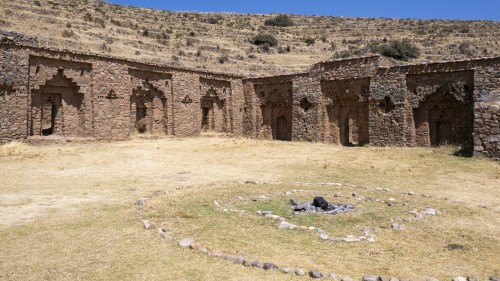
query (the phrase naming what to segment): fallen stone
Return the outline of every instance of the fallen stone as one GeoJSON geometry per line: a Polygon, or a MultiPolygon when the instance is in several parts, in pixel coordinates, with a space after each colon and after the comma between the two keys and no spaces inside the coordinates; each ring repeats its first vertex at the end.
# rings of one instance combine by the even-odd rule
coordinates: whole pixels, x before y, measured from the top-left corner
{"type": "Polygon", "coordinates": [[[400,281],[398,278],[394,277],[390,277],[389,280],[390,281],[400,281]]]}
{"type": "Polygon", "coordinates": [[[456,281],[467,281],[465,277],[459,276],[456,277],[451,280],[456,281]]]}
{"type": "Polygon", "coordinates": [[[395,198],[391,198],[393,197],[389,198],[388,197],[388,201],[394,202],[395,200],[396,202],[395,198]]]}
{"type": "Polygon", "coordinates": [[[413,195],[416,193],[412,191],[409,192],[404,192],[405,195],[413,195]]]}
{"type": "Polygon", "coordinates": [[[424,212],[425,214],[429,215],[433,215],[433,216],[437,215],[437,211],[435,209],[431,208],[426,208],[424,212]]]}
{"type": "Polygon", "coordinates": [[[341,281],[354,281],[350,276],[344,275],[341,279],[341,281]]]}
{"type": "Polygon", "coordinates": [[[371,237],[370,237],[366,239],[368,240],[367,241],[371,243],[376,242],[375,238],[371,237]]]}
{"type": "Polygon", "coordinates": [[[398,224],[395,223],[391,224],[391,229],[396,230],[401,230],[401,231],[406,229],[405,225],[403,224],[398,224]]]}
{"type": "Polygon", "coordinates": [[[278,270],[278,266],[275,265],[275,264],[268,262],[264,263],[264,264],[262,268],[265,270],[278,270]]]}
{"type": "Polygon", "coordinates": [[[185,238],[187,239],[183,239],[178,242],[179,246],[186,248],[191,246],[194,242],[194,239],[190,238],[185,238]]]}
{"type": "Polygon", "coordinates": [[[305,276],[305,273],[303,269],[299,268],[298,267],[295,271],[295,274],[299,276],[305,276]]]}
{"type": "Polygon", "coordinates": [[[145,205],[147,198],[141,198],[137,200],[136,204],[137,206],[141,206],[145,205]]]}
{"type": "Polygon", "coordinates": [[[289,229],[290,224],[289,223],[285,221],[281,221],[279,225],[278,224],[278,229],[289,229]]]}
{"type": "Polygon", "coordinates": [[[316,270],[310,270],[309,272],[309,276],[313,278],[322,278],[325,276],[322,273],[316,270]]]}
{"type": "Polygon", "coordinates": [[[427,278],[426,277],[426,281],[440,281],[438,279],[431,277],[427,278]]]}
{"type": "Polygon", "coordinates": [[[270,211],[261,211],[261,214],[265,216],[266,215],[271,214],[274,212],[270,211]]]}
{"type": "Polygon", "coordinates": [[[224,255],[224,259],[229,261],[234,262],[236,263],[237,261],[237,257],[229,255],[224,255]]]}
{"type": "Polygon", "coordinates": [[[243,263],[244,266],[248,267],[252,266],[252,262],[250,262],[250,260],[245,259],[243,263]]]}
{"type": "Polygon", "coordinates": [[[314,230],[317,228],[315,227],[312,226],[308,227],[308,230],[314,230]]]}
{"type": "Polygon", "coordinates": [[[218,202],[214,200],[213,202],[216,207],[220,207],[219,203],[218,202]]]}
{"type": "Polygon", "coordinates": [[[377,279],[377,281],[389,281],[389,278],[381,276],[380,275],[377,279]]]}
{"type": "Polygon", "coordinates": [[[251,264],[252,267],[261,268],[261,263],[258,261],[253,261],[251,264]]]}
{"type": "Polygon", "coordinates": [[[376,276],[366,275],[362,277],[362,281],[377,281],[377,277],[376,276]]]}
{"type": "Polygon", "coordinates": [[[353,242],[360,242],[361,240],[357,237],[350,235],[346,236],[348,237],[343,238],[343,241],[350,243],[353,242]]]}
{"type": "Polygon", "coordinates": [[[337,281],[339,281],[338,275],[334,273],[330,273],[329,276],[332,280],[337,281]]]}
{"type": "Polygon", "coordinates": [[[333,195],[335,197],[342,197],[342,193],[338,192],[333,195]]]}
{"type": "Polygon", "coordinates": [[[327,240],[329,237],[327,234],[323,233],[319,235],[319,238],[325,240],[327,240]]]}
{"type": "Polygon", "coordinates": [[[195,250],[199,250],[201,248],[201,244],[197,242],[195,242],[191,244],[190,247],[191,249],[195,250]]]}
{"type": "Polygon", "coordinates": [[[490,276],[489,279],[491,281],[500,281],[500,277],[498,276],[490,276]]]}
{"type": "Polygon", "coordinates": [[[287,274],[288,274],[292,271],[291,270],[290,268],[281,268],[280,266],[279,270],[284,273],[287,274]]]}
{"type": "Polygon", "coordinates": [[[236,261],[234,261],[238,264],[243,264],[245,260],[245,258],[241,256],[237,256],[236,261]]]}
{"type": "Polygon", "coordinates": [[[147,220],[142,220],[143,226],[146,229],[152,229],[156,227],[147,220]]]}

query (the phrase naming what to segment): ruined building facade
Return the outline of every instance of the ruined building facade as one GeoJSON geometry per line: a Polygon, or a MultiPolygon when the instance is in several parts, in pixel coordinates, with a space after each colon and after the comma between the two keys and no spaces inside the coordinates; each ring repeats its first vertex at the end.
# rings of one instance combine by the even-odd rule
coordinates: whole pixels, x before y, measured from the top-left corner
{"type": "Polygon", "coordinates": [[[316,64],[307,72],[281,76],[254,78],[143,63],[110,57],[41,48],[24,44],[5,38],[0,42],[0,142],[5,143],[13,140],[49,136],[103,140],[125,139],[134,134],[145,134],[183,136],[195,136],[205,132],[216,132],[259,139],[321,142],[347,146],[365,145],[386,146],[418,146],[427,147],[445,144],[457,144],[493,158],[500,158],[500,57],[449,62],[383,67],[379,56],[329,61],[316,64]]]}

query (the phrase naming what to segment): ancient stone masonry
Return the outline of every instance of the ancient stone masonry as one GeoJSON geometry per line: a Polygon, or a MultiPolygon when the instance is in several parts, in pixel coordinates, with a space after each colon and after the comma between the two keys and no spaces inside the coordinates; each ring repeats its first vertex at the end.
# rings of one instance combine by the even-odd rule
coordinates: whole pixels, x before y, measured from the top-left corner
{"type": "Polygon", "coordinates": [[[312,66],[310,71],[297,74],[256,78],[246,78],[227,74],[196,70],[157,64],[148,64],[111,57],[42,48],[36,44],[36,38],[12,34],[0,37],[0,142],[4,143],[15,139],[60,137],[105,140],[125,139],[134,134],[193,136],[208,132],[247,136],[252,138],[289,141],[315,141],[347,146],[353,146],[369,144],[379,146],[436,146],[446,144],[455,144],[495,159],[500,159],[500,57],[447,62],[386,67],[381,65],[382,59],[376,56],[321,62],[312,66]]]}

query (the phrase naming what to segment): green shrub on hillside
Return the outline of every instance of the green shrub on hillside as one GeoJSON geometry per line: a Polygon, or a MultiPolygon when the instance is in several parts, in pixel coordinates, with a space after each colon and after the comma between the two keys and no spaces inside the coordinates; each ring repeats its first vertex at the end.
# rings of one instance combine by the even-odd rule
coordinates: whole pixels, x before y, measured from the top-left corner
{"type": "Polygon", "coordinates": [[[266,26],[271,26],[284,27],[293,26],[294,24],[290,17],[288,15],[282,14],[270,19],[266,20],[265,23],[266,26]]]}
{"type": "Polygon", "coordinates": [[[378,45],[371,45],[370,48],[373,51],[381,54],[384,56],[393,58],[399,60],[406,61],[412,58],[418,58],[420,55],[420,51],[418,47],[413,44],[410,40],[404,39],[402,40],[396,40],[389,43],[378,45]]]}
{"type": "Polygon", "coordinates": [[[252,43],[256,45],[261,45],[268,44],[271,46],[276,46],[278,45],[278,41],[273,35],[267,34],[258,34],[253,38],[252,43]]]}

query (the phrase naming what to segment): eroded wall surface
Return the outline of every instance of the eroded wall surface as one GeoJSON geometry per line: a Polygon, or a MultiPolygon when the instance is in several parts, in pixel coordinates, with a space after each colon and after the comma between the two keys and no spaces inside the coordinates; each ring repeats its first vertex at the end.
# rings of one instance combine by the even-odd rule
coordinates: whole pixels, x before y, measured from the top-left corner
{"type": "Polygon", "coordinates": [[[101,139],[125,139],[135,134],[195,136],[206,132],[248,136],[252,138],[287,141],[315,141],[347,146],[353,146],[369,144],[379,146],[420,146],[427,147],[448,144],[460,145],[493,158],[500,158],[500,83],[499,58],[489,58],[464,61],[383,67],[379,56],[331,61],[316,64],[307,72],[290,75],[256,78],[246,78],[220,73],[149,64],[109,57],[40,48],[1,41],[0,48],[0,142],[4,143],[16,139],[24,139],[31,136],[53,136],[101,139]]]}

